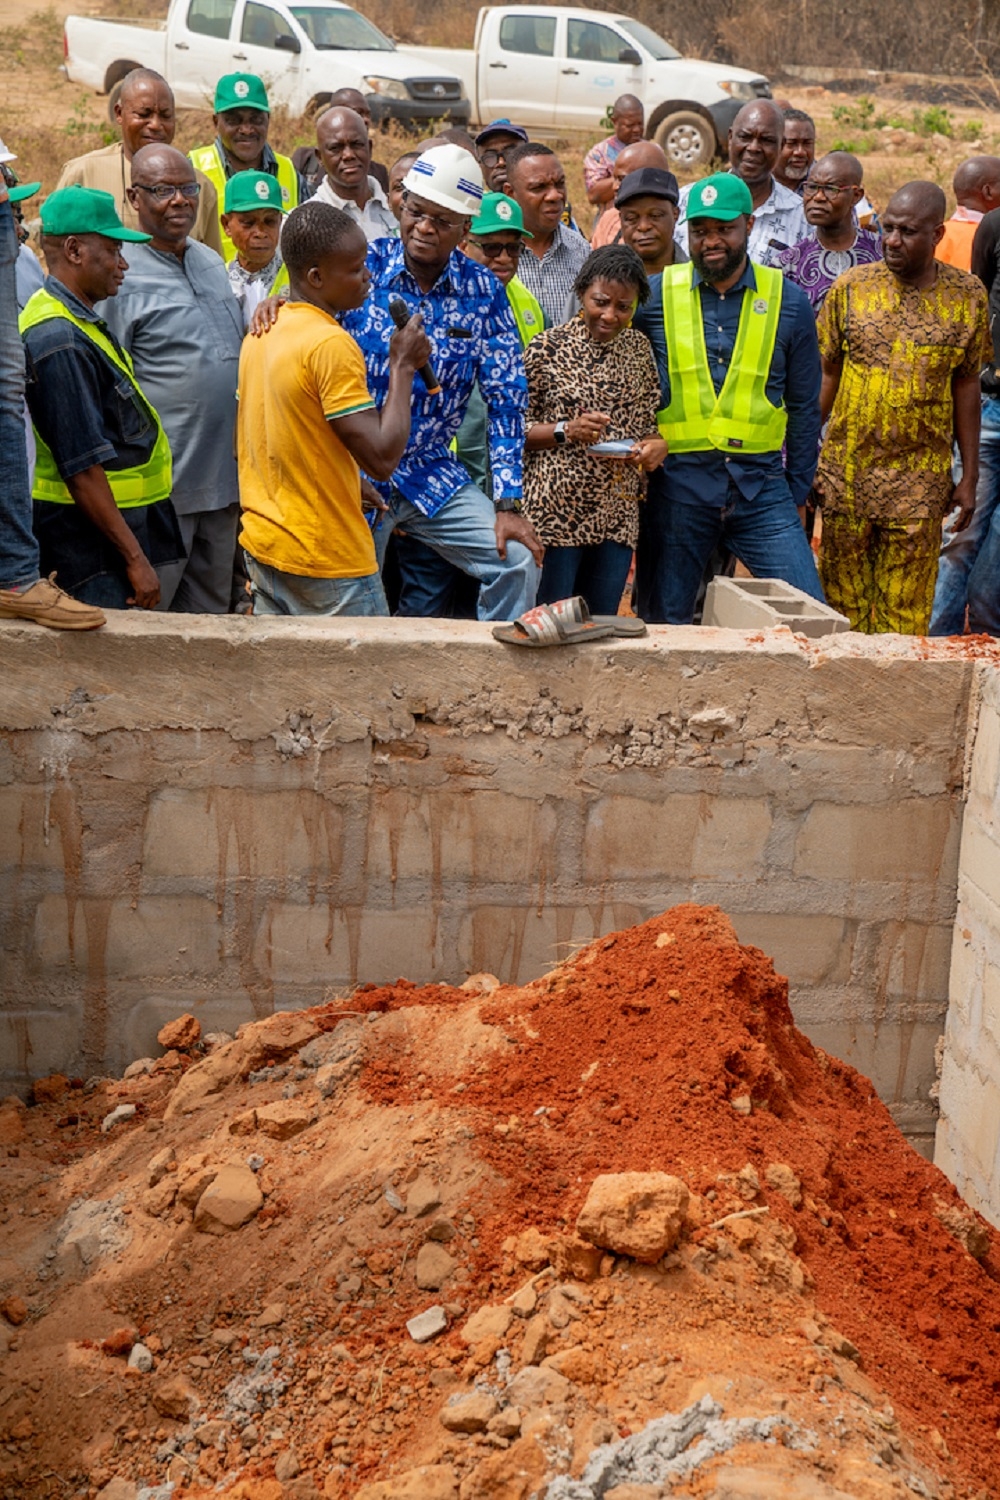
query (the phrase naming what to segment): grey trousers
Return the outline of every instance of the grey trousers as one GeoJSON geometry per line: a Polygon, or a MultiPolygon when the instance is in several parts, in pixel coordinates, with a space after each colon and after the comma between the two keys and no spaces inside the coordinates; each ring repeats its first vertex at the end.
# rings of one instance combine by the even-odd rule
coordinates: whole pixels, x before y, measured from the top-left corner
{"type": "Polygon", "coordinates": [[[187,560],[157,569],[161,587],[160,611],[206,614],[226,614],[231,610],[236,543],[240,517],[239,503],[221,509],[177,516],[187,560]]]}

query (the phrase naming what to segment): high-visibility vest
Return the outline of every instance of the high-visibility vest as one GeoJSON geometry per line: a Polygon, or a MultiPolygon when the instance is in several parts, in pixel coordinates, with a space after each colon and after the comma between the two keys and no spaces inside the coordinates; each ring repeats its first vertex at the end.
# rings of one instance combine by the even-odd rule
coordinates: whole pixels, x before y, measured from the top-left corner
{"type": "Polygon", "coordinates": [[[281,292],[290,290],[290,282],[287,266],[283,263],[277,274],[268,294],[269,296],[273,296],[281,292]]]}
{"type": "Polygon", "coordinates": [[[515,275],[507,284],[506,293],[516,322],[522,345],[526,346],[533,337],[544,329],[545,323],[544,312],[536,299],[515,275]]]}
{"type": "MultiPolygon", "coordinates": [[[[156,437],[151,456],[144,464],[118,470],[104,469],[116,505],[122,510],[148,505],[169,497],[172,486],[172,463],[169,442],[157,412],[146,399],[136,381],[130,357],[126,351],[119,351],[112,340],[97,326],[79,319],[60,301],[45,289],[40,289],[32,295],[20,316],[19,325],[22,335],[35,326],[55,318],[65,319],[82,331],[101,351],[108,361],[127,378],[138,395],[156,429],[156,437]]],[[[32,497],[37,500],[73,504],[73,498],[57,467],[51,451],[35,427],[37,454],[32,497]]]]}
{"type": "MultiPolygon", "coordinates": [[[[220,215],[220,230],[223,258],[227,265],[237,251],[221,225],[221,215],[224,210],[225,191],[227,179],[225,165],[215,143],[209,146],[194,148],[188,154],[193,166],[211,181],[216,190],[220,215]]],[[[298,206],[298,174],[290,158],[276,154],[277,178],[286,212],[298,206]]]]}
{"type": "Polygon", "coordinates": [[[767,399],[766,388],[775,346],[782,298],[783,276],[779,270],[752,263],[756,290],[745,290],[735,345],[723,386],[718,396],[712,381],[705,341],[700,292],[693,284],[692,264],[664,268],[662,275],[663,311],[670,386],[670,404],[657,413],[657,424],[672,453],[713,449],[757,454],[781,449],[787,424],[785,405],[775,406],[767,399]]]}

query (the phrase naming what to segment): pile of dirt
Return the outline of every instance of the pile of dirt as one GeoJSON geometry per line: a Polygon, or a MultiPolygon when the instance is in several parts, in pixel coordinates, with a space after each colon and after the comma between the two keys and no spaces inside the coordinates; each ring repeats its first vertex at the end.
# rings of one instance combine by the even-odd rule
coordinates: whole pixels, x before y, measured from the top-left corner
{"type": "Polygon", "coordinates": [[[223,1493],[249,1500],[641,1500],[658,1495],[780,1497],[994,1496],[1000,1451],[1000,1291],[996,1237],[902,1138],[865,1078],[814,1049],[793,1025],[785,983],[717,910],[685,905],[594,943],[536,983],[516,989],[479,975],[462,987],[367,986],[345,1001],[248,1025],[234,1038],[203,1038],[190,1017],[161,1034],[166,1055],[133,1063],[124,1080],[42,1080],[33,1106],[0,1105],[0,1151],[7,1150],[0,1290],[0,1496],[101,1496],[109,1500],[163,1500],[223,1493]]]}

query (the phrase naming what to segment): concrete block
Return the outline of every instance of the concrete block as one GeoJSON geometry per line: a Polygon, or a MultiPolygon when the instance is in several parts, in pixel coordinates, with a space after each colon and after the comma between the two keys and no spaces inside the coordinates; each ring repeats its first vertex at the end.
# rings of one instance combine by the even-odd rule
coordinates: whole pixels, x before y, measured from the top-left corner
{"type": "Polygon", "coordinates": [[[744,630],[772,629],[786,624],[792,631],[812,637],[850,631],[850,621],[831,608],[781,580],[716,577],[708,584],[703,617],[703,625],[744,630]]]}
{"type": "MultiPolygon", "coordinates": [[[[942,1117],[946,1118],[953,1152],[962,1156],[968,1176],[984,1186],[993,1183],[993,1190],[986,1195],[995,1198],[995,1186],[1000,1170],[1000,1110],[997,1106],[997,1072],[992,1074],[972,1068],[959,1069],[946,1053],[942,1071],[940,1093],[940,1108],[942,1117]]],[[[1000,1065],[1000,1057],[992,1057],[988,1060],[996,1066],[1000,1065]]]]}
{"type": "Polygon", "coordinates": [[[60,1013],[48,1010],[10,1011],[0,1013],[0,1077],[14,1082],[33,1080],[58,1070],[72,1072],[81,1055],[82,1008],[70,1013],[60,1013]]]}
{"type": "Polygon", "coordinates": [[[989,826],[996,821],[1000,791],[1000,713],[997,708],[985,702],[981,702],[971,763],[969,783],[969,808],[989,826]]]}
{"type": "Polygon", "coordinates": [[[270,905],[257,926],[252,953],[254,965],[260,973],[267,974],[278,984],[284,986],[314,982],[339,987],[358,982],[357,964],[360,935],[360,919],[356,908],[347,911],[326,900],[318,900],[313,904],[275,903],[270,905]]]}
{"type": "Polygon", "coordinates": [[[836,916],[798,915],[790,913],[764,913],[750,912],[734,916],[734,924],[740,941],[760,948],[773,959],[776,970],[787,977],[792,986],[844,983],[850,977],[853,925],[836,916]]]}
{"type": "Polygon", "coordinates": [[[372,794],[366,866],[369,881],[421,880],[430,884],[440,883],[445,867],[449,878],[471,882],[477,887],[491,885],[530,888],[545,880],[557,837],[557,807],[550,799],[543,802],[533,799],[531,777],[523,776],[520,797],[480,790],[471,795],[463,782],[433,794],[414,792],[404,788],[372,794]]]}
{"type": "Polygon", "coordinates": [[[1000,902],[1000,841],[970,810],[966,815],[962,834],[960,858],[960,874],[967,880],[972,882],[995,904],[1000,902]]]}
{"type": "Polygon", "coordinates": [[[929,1103],[929,1090],[935,1080],[934,1048],[944,1028],[943,1009],[941,1016],[931,1022],[890,1018],[880,1026],[873,1025],[870,1020],[832,1019],[827,1022],[803,1023],[797,1013],[796,1018],[814,1045],[846,1062],[870,1078],[880,1098],[888,1105],[917,1100],[929,1103]]]}
{"type": "Polygon", "coordinates": [[[143,848],[143,874],[148,878],[164,877],[213,882],[238,877],[283,879],[294,873],[317,884],[338,877],[343,861],[343,811],[337,804],[309,788],[287,791],[268,790],[248,797],[246,788],[218,786],[196,791],[168,788],[155,794],[149,806],[143,848]]]}
{"type": "Polygon", "coordinates": [[[675,794],[658,800],[623,797],[602,798],[589,808],[584,836],[583,868],[586,879],[595,883],[630,880],[643,884],[689,877],[702,878],[737,876],[750,879],[761,864],[773,816],[766,801],[735,797],[695,797],[675,794]]]}
{"type": "MultiPolygon", "coordinates": [[[[109,972],[123,977],[130,976],[146,981],[152,978],[173,976],[185,978],[193,974],[215,975],[219,966],[222,943],[222,929],[213,898],[193,896],[145,896],[134,905],[126,899],[113,903],[107,917],[104,954],[99,951],[88,954],[91,965],[103,960],[109,972]]],[[[84,905],[84,918],[97,903],[88,900],[84,905]]],[[[95,926],[89,933],[91,939],[101,937],[95,926]]]]}
{"type": "Polygon", "coordinates": [[[61,781],[52,786],[15,784],[0,787],[0,845],[16,863],[22,872],[38,869],[47,870],[79,870],[80,824],[72,789],[67,782],[61,781]]]}
{"type": "Polygon", "coordinates": [[[910,798],[886,807],[851,807],[817,800],[806,815],[795,847],[794,873],[798,876],[851,881],[925,881],[929,887],[938,879],[953,881],[958,855],[960,808],[949,799],[910,798]]]}
{"type": "MultiPolygon", "coordinates": [[[[549,970],[601,933],[630,922],[620,922],[619,917],[626,914],[608,907],[601,913],[578,907],[546,907],[542,909],[480,904],[462,920],[458,937],[458,958],[463,971],[493,973],[505,983],[525,982],[549,970]]],[[[653,913],[636,914],[629,919],[633,922],[653,913]]]]}

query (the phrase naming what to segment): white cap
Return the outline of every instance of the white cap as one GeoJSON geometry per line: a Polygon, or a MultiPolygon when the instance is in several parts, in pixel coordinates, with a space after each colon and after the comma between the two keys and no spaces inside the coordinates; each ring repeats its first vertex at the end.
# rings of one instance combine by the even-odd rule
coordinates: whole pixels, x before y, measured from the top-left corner
{"type": "Polygon", "coordinates": [[[403,187],[423,198],[463,216],[474,216],[479,212],[484,192],[483,178],[478,162],[470,153],[457,145],[450,143],[430,148],[413,163],[403,181],[403,187]]]}
{"type": "Polygon", "coordinates": [[[2,163],[17,159],[16,154],[9,151],[0,137],[0,163],[2,163]]]}

